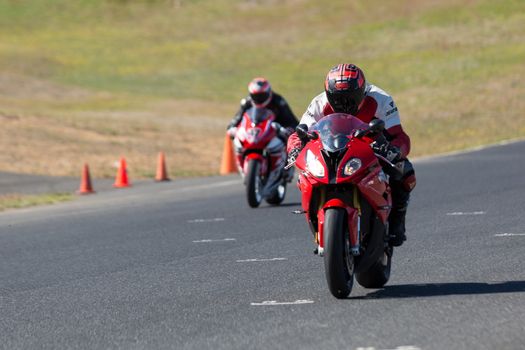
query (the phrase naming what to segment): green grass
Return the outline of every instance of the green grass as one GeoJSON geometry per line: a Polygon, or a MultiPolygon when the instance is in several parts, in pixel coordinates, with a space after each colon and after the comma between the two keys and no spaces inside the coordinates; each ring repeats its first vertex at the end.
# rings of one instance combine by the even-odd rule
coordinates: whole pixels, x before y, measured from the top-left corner
{"type": "Polygon", "coordinates": [[[24,208],[33,206],[42,205],[53,204],[71,200],[75,197],[71,194],[63,193],[48,193],[50,194],[32,195],[24,195],[16,194],[4,195],[0,196],[0,211],[13,208],[24,208]]]}
{"type": "Polygon", "coordinates": [[[523,44],[518,42],[524,35],[525,5],[522,1],[483,2],[479,1],[461,5],[443,5],[409,15],[398,14],[395,3],[381,5],[393,14],[380,20],[370,13],[375,1],[365,8],[357,5],[357,1],[331,1],[329,6],[318,6],[316,1],[299,1],[286,5],[242,5],[250,2],[220,0],[195,2],[183,1],[180,8],[172,8],[168,2],[157,1],[150,5],[140,2],[129,2],[126,6],[120,2],[55,0],[52,7],[47,0],[17,1],[1,1],[0,10],[3,36],[0,48],[5,69],[36,75],[65,83],[97,89],[165,97],[208,99],[234,102],[245,90],[246,82],[254,75],[265,74],[288,95],[294,104],[303,108],[312,92],[320,89],[325,72],[336,62],[352,60],[362,65],[372,80],[387,86],[393,93],[416,84],[450,84],[450,80],[473,79],[488,68],[494,71],[499,68],[494,63],[505,64],[505,74],[523,58],[523,44]],[[455,43],[455,33],[467,33],[468,39],[455,43]],[[428,37],[417,36],[422,29],[428,31],[428,37]],[[509,33],[515,33],[514,40],[505,40],[509,33]],[[344,13],[354,9],[352,16],[344,13]]]}
{"type": "MultiPolygon", "coordinates": [[[[91,118],[81,113],[143,112],[164,101],[189,101],[200,104],[206,116],[215,115],[225,124],[236,109],[238,101],[246,92],[246,84],[252,77],[262,75],[269,78],[277,91],[285,95],[298,117],[302,114],[312,97],[322,90],[324,77],[329,68],[338,63],[351,61],[363,67],[367,78],[393,95],[400,109],[405,127],[413,138],[413,155],[441,152],[504,139],[525,136],[525,123],[524,82],[516,77],[525,72],[525,1],[519,0],[428,1],[333,0],[322,4],[316,0],[279,1],[275,0],[158,0],[154,1],[96,0],[0,0],[0,73],[17,74],[76,88],[86,89],[92,95],[61,99],[39,99],[34,93],[5,99],[0,106],[7,112],[45,117],[75,128],[90,130],[104,137],[124,135],[140,138],[143,127],[150,133],[159,132],[165,125],[136,118],[128,119],[123,130],[114,117],[91,118]]],[[[195,138],[212,137],[220,149],[222,127],[211,135],[195,130],[195,138]]],[[[176,168],[182,173],[195,173],[189,162],[176,168]]],[[[217,171],[215,162],[209,162],[209,167],[196,172],[207,173],[217,171]]],[[[177,109],[168,112],[174,120],[184,112],[177,109]]],[[[142,169],[138,173],[147,174],[150,170],[142,169]]]]}

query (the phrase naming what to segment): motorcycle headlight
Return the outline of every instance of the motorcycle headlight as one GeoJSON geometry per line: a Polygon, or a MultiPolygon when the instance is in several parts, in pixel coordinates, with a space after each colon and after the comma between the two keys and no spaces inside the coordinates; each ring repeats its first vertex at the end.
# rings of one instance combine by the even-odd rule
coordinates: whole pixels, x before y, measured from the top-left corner
{"type": "Polygon", "coordinates": [[[325,170],[323,165],[317,158],[310,150],[308,150],[306,156],[306,167],[309,172],[313,175],[321,178],[325,176],[325,170]]]}
{"type": "Polygon", "coordinates": [[[343,173],[344,175],[349,176],[353,174],[358,170],[359,170],[362,164],[361,160],[358,158],[351,158],[346,164],[344,168],[343,173]]]}

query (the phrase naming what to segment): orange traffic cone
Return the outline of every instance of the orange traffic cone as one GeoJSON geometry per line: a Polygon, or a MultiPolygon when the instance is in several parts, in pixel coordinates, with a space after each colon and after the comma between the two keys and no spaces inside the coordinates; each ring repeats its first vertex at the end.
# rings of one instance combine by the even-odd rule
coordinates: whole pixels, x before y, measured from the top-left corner
{"type": "Polygon", "coordinates": [[[120,164],[116,177],[115,182],[113,186],[119,188],[123,188],[132,186],[128,180],[127,170],[126,166],[126,162],[123,156],[120,160],[120,164]]]}
{"type": "Polygon", "coordinates": [[[220,172],[221,175],[226,175],[232,173],[237,173],[237,167],[231,138],[227,133],[226,135],[224,145],[222,158],[220,172]]]}
{"type": "Polygon", "coordinates": [[[80,187],[78,191],[77,190],[77,194],[88,194],[95,193],[92,186],[88,164],[84,164],[83,170],[82,171],[80,187]]]}
{"type": "Polygon", "coordinates": [[[163,181],[170,181],[170,180],[167,174],[165,159],[165,156],[163,152],[160,152],[158,156],[157,169],[155,180],[156,181],[158,182],[163,181]]]}

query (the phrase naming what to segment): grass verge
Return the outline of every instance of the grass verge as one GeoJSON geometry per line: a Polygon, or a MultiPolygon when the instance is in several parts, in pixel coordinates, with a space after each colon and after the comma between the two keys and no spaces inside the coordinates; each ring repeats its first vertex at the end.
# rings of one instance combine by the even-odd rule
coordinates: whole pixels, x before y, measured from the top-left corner
{"type": "Polygon", "coordinates": [[[33,195],[9,194],[0,196],[0,211],[13,208],[23,208],[40,205],[53,204],[72,200],[75,197],[71,194],[63,193],[47,193],[49,194],[33,195]]]}

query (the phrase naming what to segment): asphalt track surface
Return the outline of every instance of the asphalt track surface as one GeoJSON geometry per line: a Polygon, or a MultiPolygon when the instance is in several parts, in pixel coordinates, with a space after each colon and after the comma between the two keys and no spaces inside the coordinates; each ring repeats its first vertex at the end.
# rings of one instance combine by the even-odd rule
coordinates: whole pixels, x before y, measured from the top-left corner
{"type": "Polygon", "coordinates": [[[326,285],[322,259],[312,254],[313,244],[303,216],[290,213],[299,206],[299,194],[295,186],[291,187],[284,205],[280,207],[263,206],[254,210],[247,207],[240,179],[234,176],[191,180],[180,180],[162,184],[144,183],[129,189],[107,191],[59,205],[0,213],[0,349],[317,349],[523,349],[525,345],[525,141],[503,146],[416,162],[418,185],[414,191],[407,224],[409,240],[395,252],[391,281],[383,290],[364,289],[356,284],[349,299],[337,300],[330,295],[326,285]]]}

